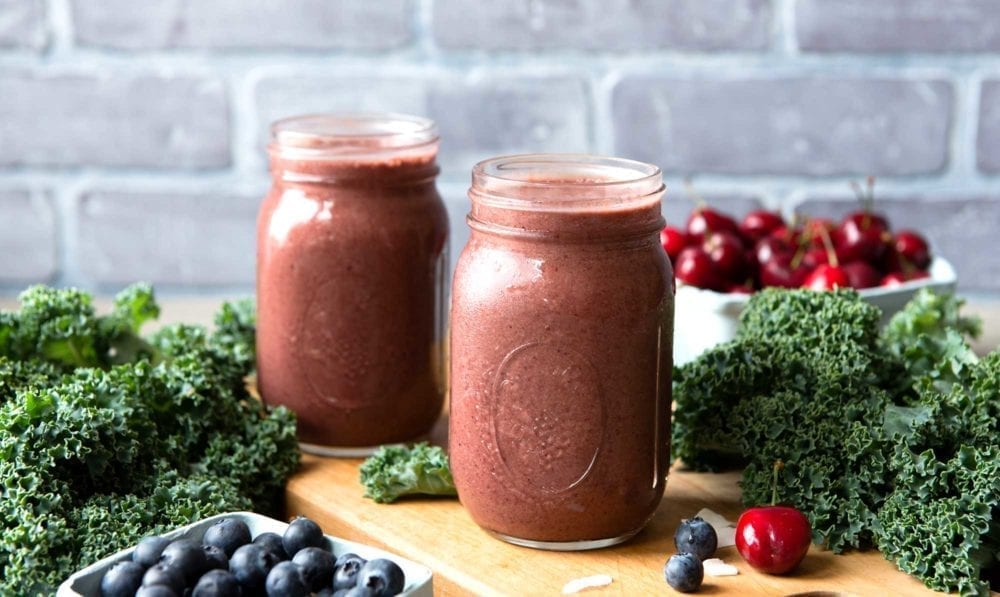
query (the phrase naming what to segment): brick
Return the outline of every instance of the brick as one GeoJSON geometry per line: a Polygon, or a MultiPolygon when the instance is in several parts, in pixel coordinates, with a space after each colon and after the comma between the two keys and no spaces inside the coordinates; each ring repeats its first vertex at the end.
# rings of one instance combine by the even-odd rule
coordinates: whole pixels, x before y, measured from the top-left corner
{"type": "Polygon", "coordinates": [[[993,80],[983,82],[980,103],[979,125],[977,139],[977,163],[980,169],[985,172],[996,173],[1000,172],[1000,80],[993,80]]]}
{"type": "Polygon", "coordinates": [[[677,50],[759,50],[768,47],[771,28],[772,6],[770,0],[520,0],[513,2],[482,2],[475,0],[436,0],[433,5],[432,29],[435,40],[441,47],[457,49],[513,50],[565,49],[608,50],[672,49],[677,50]]]}
{"type": "Polygon", "coordinates": [[[57,254],[56,219],[51,198],[47,195],[20,189],[0,189],[0,212],[3,216],[0,220],[0,284],[22,284],[50,281],[58,270],[57,254]]]}
{"type": "Polygon", "coordinates": [[[799,0],[795,8],[797,37],[801,48],[808,51],[827,52],[884,52],[907,51],[932,52],[988,52],[1000,50],[1000,13],[996,0],[876,0],[799,0]]]}
{"type": "Polygon", "coordinates": [[[254,282],[256,214],[263,195],[245,196],[214,193],[156,192],[132,192],[99,189],[86,192],[79,197],[77,206],[78,268],[91,280],[98,283],[125,283],[141,280],[170,285],[202,285],[251,286],[254,282]]]}
{"type": "Polygon", "coordinates": [[[612,104],[616,154],[659,164],[665,171],[678,173],[711,172],[731,174],[779,174],[819,176],[845,174],[907,175],[940,172],[947,164],[953,95],[951,86],[944,81],[853,78],[793,78],[716,80],[667,78],[648,76],[625,78],[614,88],[612,104]]]}
{"type": "Polygon", "coordinates": [[[123,166],[161,168],[213,168],[227,166],[230,162],[228,110],[222,81],[212,78],[118,75],[107,76],[38,74],[8,71],[0,75],[0,166],[123,166]]]}
{"type": "Polygon", "coordinates": [[[44,0],[0,0],[0,47],[26,48],[38,50],[45,48],[47,36],[45,21],[45,11],[44,0]]]}
{"type": "MultiPolygon", "coordinates": [[[[1000,262],[996,258],[996,230],[1000,229],[1000,196],[988,196],[920,197],[880,197],[876,209],[888,217],[894,229],[915,229],[928,237],[933,253],[947,259],[957,270],[959,290],[1000,292],[1000,262]]],[[[846,195],[840,198],[823,198],[809,199],[796,209],[800,213],[820,217],[839,218],[857,207],[857,202],[846,195]]]]}
{"type": "Polygon", "coordinates": [[[477,161],[500,154],[549,151],[578,152],[589,150],[587,87],[582,81],[574,78],[506,77],[457,78],[445,77],[318,77],[266,77],[258,82],[255,92],[261,139],[259,145],[263,149],[269,124],[279,118],[290,115],[326,111],[396,111],[429,116],[438,123],[442,140],[440,160],[446,175],[466,176],[477,161]]]}
{"type": "Polygon", "coordinates": [[[256,48],[341,49],[382,49],[402,46],[412,39],[413,0],[299,0],[289,3],[266,0],[200,0],[192,2],[178,2],[174,0],[145,0],[141,10],[136,10],[134,0],[73,0],[72,4],[77,41],[83,45],[124,49],[202,48],[223,49],[256,48]]]}

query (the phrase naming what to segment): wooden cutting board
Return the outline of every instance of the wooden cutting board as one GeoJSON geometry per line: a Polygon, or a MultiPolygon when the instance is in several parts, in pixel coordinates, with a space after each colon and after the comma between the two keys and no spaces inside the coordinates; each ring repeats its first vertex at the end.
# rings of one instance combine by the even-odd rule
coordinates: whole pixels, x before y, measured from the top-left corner
{"type": "MultiPolygon", "coordinates": [[[[741,510],[737,473],[709,474],[673,470],[670,474],[663,502],[649,526],[629,543],[603,550],[569,553],[546,552],[506,544],[485,533],[471,520],[457,500],[440,498],[407,500],[383,506],[362,497],[363,490],[358,481],[360,460],[338,460],[304,456],[301,470],[287,483],[287,515],[306,515],[318,522],[328,534],[378,546],[429,566],[434,572],[435,594],[520,595],[558,595],[566,581],[596,574],[610,574],[615,581],[607,588],[585,591],[586,595],[642,595],[675,594],[664,581],[662,569],[667,557],[674,552],[672,536],[681,518],[690,517],[705,506],[735,521],[741,510]]],[[[739,576],[707,579],[698,595],[815,595],[900,596],[933,594],[918,581],[896,569],[876,551],[837,556],[814,547],[794,576],[776,577],[757,573],[744,563],[734,547],[720,549],[717,556],[740,569],[739,576]]]]}

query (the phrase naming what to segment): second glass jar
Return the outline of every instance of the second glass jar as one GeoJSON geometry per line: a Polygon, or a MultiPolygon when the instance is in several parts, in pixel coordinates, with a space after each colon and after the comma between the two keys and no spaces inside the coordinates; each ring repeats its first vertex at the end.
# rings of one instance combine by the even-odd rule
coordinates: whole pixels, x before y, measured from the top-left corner
{"type": "Polygon", "coordinates": [[[269,149],[273,185],[260,210],[258,225],[257,293],[258,298],[257,357],[259,390],[265,403],[286,405],[297,413],[299,438],[304,450],[327,455],[357,456],[379,444],[411,440],[429,431],[440,414],[444,393],[442,336],[447,264],[448,218],[435,184],[438,137],[433,121],[394,114],[306,115],[275,122],[269,149]]]}
{"type": "Polygon", "coordinates": [[[629,539],[647,523],[661,500],[668,466],[674,274],[657,236],[664,223],[659,207],[664,187],[657,167],[626,160],[577,155],[528,155],[493,159],[478,164],[473,171],[469,224],[472,230],[455,272],[451,316],[451,381],[450,458],[460,500],[478,524],[504,540],[531,547],[566,550],[599,548],[629,539]]]}

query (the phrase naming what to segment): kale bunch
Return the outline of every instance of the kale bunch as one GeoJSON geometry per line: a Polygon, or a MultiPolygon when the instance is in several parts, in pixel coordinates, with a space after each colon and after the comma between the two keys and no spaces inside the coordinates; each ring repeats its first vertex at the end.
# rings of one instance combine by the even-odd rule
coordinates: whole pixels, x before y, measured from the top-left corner
{"type": "Polygon", "coordinates": [[[135,543],[142,537],[224,511],[247,509],[275,511],[285,480],[298,464],[294,415],[284,408],[267,409],[248,395],[243,380],[253,367],[253,304],[224,305],[216,320],[216,331],[185,325],[168,326],[147,340],[139,336],[140,325],[159,314],[151,287],[136,284],[119,294],[109,315],[96,316],[87,293],[34,286],[22,294],[20,311],[0,313],[0,594],[47,594],[77,568],[135,543]]]}
{"type": "Polygon", "coordinates": [[[364,496],[372,499],[378,503],[390,503],[406,495],[428,495],[453,496],[457,494],[447,456],[441,447],[428,445],[427,442],[420,442],[409,447],[392,445],[380,446],[360,467],[360,481],[366,490],[364,496]]]}
{"type": "Polygon", "coordinates": [[[673,450],[687,465],[704,471],[743,465],[743,501],[749,505],[770,501],[772,463],[779,459],[785,462],[778,485],[780,501],[800,507],[811,520],[815,541],[837,552],[852,548],[878,547],[888,558],[935,589],[980,594],[988,589],[988,577],[1000,567],[1000,446],[1000,352],[979,362],[964,338],[978,332],[978,322],[959,315],[960,299],[923,291],[880,332],[880,311],[849,290],[830,292],[767,290],[754,295],[744,311],[738,336],[675,371],[673,450]]]}

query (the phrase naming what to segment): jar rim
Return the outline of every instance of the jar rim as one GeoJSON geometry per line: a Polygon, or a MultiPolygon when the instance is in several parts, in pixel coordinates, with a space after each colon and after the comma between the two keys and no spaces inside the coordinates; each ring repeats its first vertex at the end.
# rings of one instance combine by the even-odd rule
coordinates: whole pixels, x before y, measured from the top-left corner
{"type": "Polygon", "coordinates": [[[479,162],[473,167],[471,195],[492,205],[522,209],[565,210],[585,209],[599,205],[607,207],[619,206],[624,207],[659,199],[664,190],[661,169],[653,164],[622,158],[589,154],[554,153],[550,154],[526,154],[501,156],[479,162]]]}
{"type": "Polygon", "coordinates": [[[272,150],[278,150],[285,157],[321,159],[375,154],[420,148],[437,143],[439,138],[437,124],[429,118],[390,112],[344,112],[340,113],[317,113],[292,116],[277,120],[270,126],[270,139],[272,150]]]}

